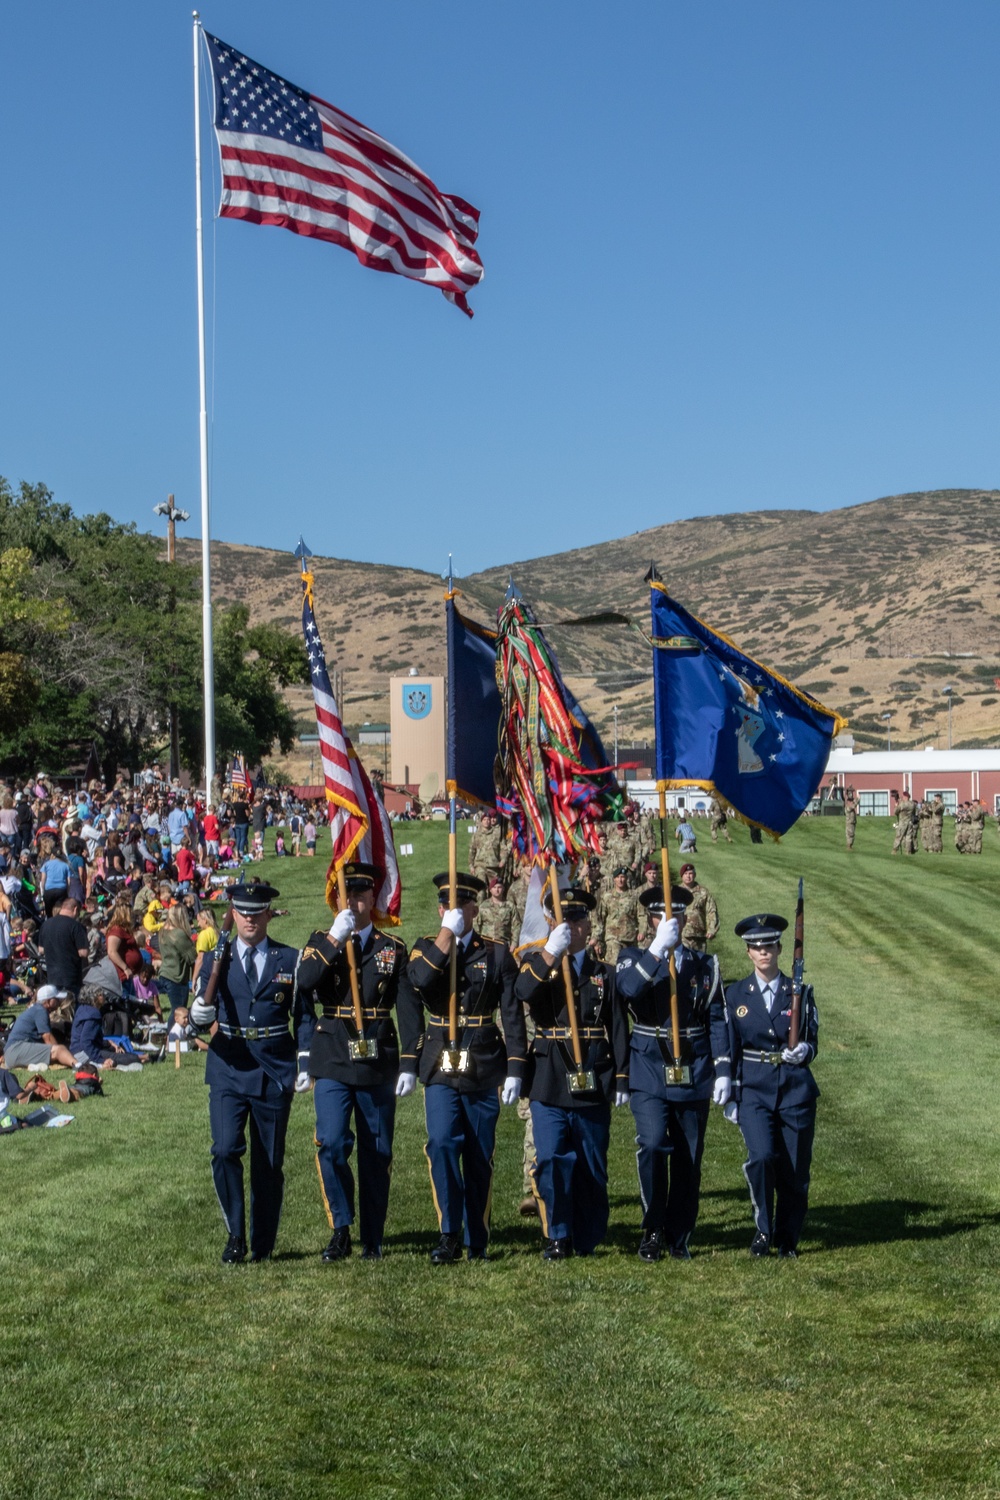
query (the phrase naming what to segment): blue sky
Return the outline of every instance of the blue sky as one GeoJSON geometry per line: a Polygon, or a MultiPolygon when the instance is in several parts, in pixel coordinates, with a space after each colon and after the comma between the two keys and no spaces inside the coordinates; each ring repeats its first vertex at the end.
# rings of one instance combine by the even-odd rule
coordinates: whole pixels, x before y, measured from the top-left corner
{"type": "MultiPolygon", "coordinates": [[[[201,12],[207,29],[389,137],[445,189],[479,206],[486,280],[472,295],[472,323],[430,289],[365,270],[346,252],[275,229],[208,219],[213,536],[291,549],[302,531],[314,552],[442,570],[451,550],[458,573],[607,539],[677,518],[759,508],[834,508],[909,489],[997,485],[997,119],[1000,5],[903,0],[597,4],[584,0],[434,8],[217,0],[201,12]]],[[[149,528],[152,506],[173,491],[199,528],[190,9],[157,1],[91,7],[55,0],[43,7],[7,6],[1,19],[4,187],[0,474],[44,482],[79,512],[101,509],[149,528]]]]}

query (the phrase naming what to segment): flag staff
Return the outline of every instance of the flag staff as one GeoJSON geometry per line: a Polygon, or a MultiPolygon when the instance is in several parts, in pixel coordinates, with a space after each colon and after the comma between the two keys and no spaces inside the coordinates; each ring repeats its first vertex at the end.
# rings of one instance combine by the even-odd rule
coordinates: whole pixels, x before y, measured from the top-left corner
{"type": "MultiPolygon", "coordinates": [[[[672,1068],[667,1071],[675,1075],[667,1079],[668,1083],[681,1083],[685,1081],[681,1061],[681,1049],[675,949],[669,951],[669,980],[670,996],[672,1068]]],[[[672,915],[672,891],[669,861],[669,850],[665,783],[658,779],[659,819],[661,846],[661,879],[664,897],[664,913],[661,920],[668,921],[672,915]]],[[[660,582],[660,575],[653,561],[644,580],[651,583],[660,582]]],[[[654,672],[654,691],[657,691],[657,679],[654,672]]]]}
{"type": "MultiPolygon", "coordinates": [[[[574,996],[574,989],[569,954],[564,952],[561,962],[561,971],[564,983],[573,1054],[577,1077],[582,1083],[583,1062],[578,1019],[574,996]]],[[[554,859],[549,868],[549,877],[552,900],[554,923],[560,926],[564,920],[559,889],[558,864],[554,859]]]]}
{"type": "MultiPolygon", "coordinates": [[[[368,1044],[364,1035],[364,1018],[357,966],[357,957],[352,935],[346,940],[345,948],[350,980],[355,1023],[358,1033],[356,1051],[351,1053],[360,1059],[368,1056],[368,1044]]],[[[299,560],[304,592],[311,587],[312,581],[308,566],[308,559],[312,556],[301,535],[294,555],[299,560]]],[[[337,863],[336,880],[339,911],[349,911],[349,903],[342,863],[337,863]]],[[[328,811],[330,799],[329,790],[327,786],[328,811]]],[[[326,784],[326,775],[324,766],[324,781],[326,784]]]]}
{"type": "Polygon", "coordinates": [[[201,34],[199,11],[193,11],[194,127],[196,193],[196,241],[200,411],[199,419],[202,556],[203,701],[205,780],[207,802],[213,801],[212,785],[216,769],[214,662],[211,598],[210,517],[208,460],[208,438],[202,194],[199,45],[201,34]]]}
{"type": "MultiPolygon", "coordinates": [[[[457,996],[458,983],[457,970],[459,938],[453,934],[449,957],[449,1031],[448,1048],[451,1071],[459,1071],[461,1063],[458,1035],[457,1017],[458,1013],[457,996]]],[[[453,775],[447,779],[447,790],[449,798],[449,910],[455,910],[457,901],[457,785],[453,775]]],[[[449,553],[448,566],[448,584],[447,597],[454,598],[453,556],[449,553]]],[[[453,665],[449,660],[449,692],[453,691],[453,665]]],[[[455,767],[448,767],[453,773],[455,767]]]]}

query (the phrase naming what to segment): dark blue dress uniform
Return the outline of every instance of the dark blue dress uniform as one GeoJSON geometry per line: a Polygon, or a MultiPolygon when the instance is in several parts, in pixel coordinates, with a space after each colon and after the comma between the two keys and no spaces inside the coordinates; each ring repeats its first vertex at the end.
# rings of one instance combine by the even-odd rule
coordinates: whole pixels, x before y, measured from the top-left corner
{"type": "Polygon", "coordinates": [[[672,1061],[669,953],[658,959],[634,946],[620,952],[617,968],[617,988],[631,1016],[630,1105],[635,1119],[639,1184],[643,1210],[641,1256],[658,1260],[661,1243],[676,1257],[687,1258],[688,1242],[697,1220],[705,1133],[715,1078],[730,1074],[729,1048],[718,959],[713,955],[678,946],[675,951],[677,997],[682,1050],[680,1062],[690,1068],[691,1084],[667,1084],[665,1069],[672,1061]]]}
{"type": "Polygon", "coordinates": [[[264,937],[258,947],[263,950],[263,969],[249,978],[235,938],[225,947],[216,995],[218,1030],[211,1040],[206,1062],[212,1144],[212,1168],[216,1190],[230,1237],[246,1239],[243,1167],[248,1122],[250,1133],[250,1249],[253,1259],[267,1258],[274,1246],[282,1204],[285,1137],[297,1073],[305,1065],[313,1024],[298,1002],[296,984],[297,949],[264,937]]]}
{"type": "MultiPolygon", "coordinates": [[[[365,1040],[377,1044],[375,1059],[352,1058],[350,1048],[358,1039],[347,955],[324,931],[313,932],[303,950],[297,978],[305,1009],[312,1016],[320,1008],[309,1056],[308,1071],[315,1081],[317,1161],[324,1203],[332,1230],[345,1230],[355,1221],[355,1184],[349,1161],[356,1141],[350,1125],[354,1114],[358,1151],[358,1199],[360,1236],[366,1255],[376,1255],[381,1247],[389,1195],[396,1102],[395,1086],[399,1071],[399,1043],[392,1015],[401,981],[405,984],[406,949],[402,941],[371,926],[352,937],[361,992],[365,1040]]],[[[326,1257],[339,1259],[351,1249],[348,1235],[339,1254],[332,1255],[333,1240],[326,1257]]]]}
{"type": "Polygon", "coordinates": [[[426,1149],[434,1201],[442,1236],[463,1237],[471,1258],[484,1255],[489,1239],[494,1146],[500,1105],[498,1091],[507,1076],[523,1077],[526,1043],[524,1012],[513,993],[518,969],[507,947],[473,934],[458,941],[457,980],[459,1047],[469,1051],[468,1073],[445,1073],[440,1066],[449,1031],[450,959],[436,947],[433,936],[417,940],[409,958],[407,993],[399,992],[398,1014],[404,1039],[424,1032],[423,1009],[429,1010],[424,1040],[411,1051],[404,1041],[402,1068],[416,1071],[425,1086],[426,1149]],[[499,1008],[504,1034],[494,1020],[499,1008]]]}
{"type": "Polygon", "coordinates": [[[725,1005],[733,1067],[733,1096],[738,1105],[738,1121],[749,1156],[743,1168],[750,1192],[758,1236],[766,1236],[766,1243],[753,1242],[755,1253],[765,1253],[771,1243],[785,1255],[796,1250],[806,1213],[818,1089],[808,1065],[818,1050],[818,1018],[811,985],[804,986],[800,1009],[800,1041],[808,1045],[805,1064],[789,1064],[781,1059],[781,1050],[788,1047],[793,982],[779,971],[777,994],[769,1010],[757,974],[726,986],[725,1005]]]}
{"type": "Polygon", "coordinates": [[[516,999],[527,1006],[536,1029],[529,1053],[527,1074],[536,1157],[531,1173],[544,1236],[551,1242],[566,1245],[566,1253],[589,1255],[605,1236],[609,1215],[607,1155],[609,1142],[611,1105],[616,1091],[624,1092],[628,1086],[628,1035],[624,1011],[616,992],[614,967],[600,962],[586,951],[569,957],[584,1070],[592,1070],[596,1087],[592,1093],[573,1093],[567,1075],[577,1071],[572,1048],[566,990],[561,961],[550,968],[540,950],[532,953],[522,962],[514,992],[516,999]]]}

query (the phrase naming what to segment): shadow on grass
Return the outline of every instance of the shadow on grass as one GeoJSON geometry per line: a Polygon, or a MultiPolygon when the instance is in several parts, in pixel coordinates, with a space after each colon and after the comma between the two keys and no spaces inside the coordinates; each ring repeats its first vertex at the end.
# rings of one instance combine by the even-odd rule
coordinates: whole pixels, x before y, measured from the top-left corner
{"type": "Polygon", "coordinates": [[[823,1248],[831,1249],[905,1241],[936,1240],[1000,1225],[1000,1212],[971,1212],[961,1216],[951,1215],[942,1216],[939,1206],[918,1200],[900,1199],[876,1199],[853,1204],[816,1206],[808,1211],[804,1234],[805,1239],[819,1239],[823,1248]]]}

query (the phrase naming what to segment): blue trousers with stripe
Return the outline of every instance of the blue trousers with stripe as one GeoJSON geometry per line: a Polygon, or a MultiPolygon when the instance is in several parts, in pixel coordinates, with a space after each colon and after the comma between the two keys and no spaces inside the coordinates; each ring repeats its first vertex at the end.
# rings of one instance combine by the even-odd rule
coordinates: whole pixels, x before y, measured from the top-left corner
{"type": "Polygon", "coordinates": [[[636,1126],[637,1165],[643,1211],[642,1226],[644,1230],[662,1231],[669,1245],[685,1246],[696,1224],[699,1204],[702,1156],[709,1109],[709,1100],[696,1100],[686,1104],[641,1091],[632,1090],[630,1104],[636,1126]]]}
{"type": "Polygon", "coordinates": [[[349,1162],[356,1142],[350,1125],[353,1113],[357,1137],[359,1233],[363,1245],[381,1245],[388,1206],[396,1103],[394,1084],[390,1081],[376,1088],[358,1088],[334,1079],[317,1078],[314,1087],[317,1159],[324,1200],[331,1227],[339,1229],[355,1223],[355,1179],[349,1162]]]}
{"type": "Polygon", "coordinates": [[[265,1075],[263,1097],[251,1097],[216,1083],[209,1088],[209,1105],[213,1178],[228,1233],[246,1238],[243,1160],[246,1149],[246,1132],[249,1124],[250,1142],[250,1252],[263,1257],[270,1254],[274,1247],[282,1205],[284,1181],[282,1170],[287,1126],[293,1095],[265,1075]]]}
{"type": "Polygon", "coordinates": [[[750,1190],[757,1230],[771,1237],[779,1248],[793,1249],[797,1246],[806,1214],[816,1111],[815,1100],[781,1104],[776,1107],[757,1101],[749,1090],[744,1089],[739,1105],[739,1125],[749,1154],[743,1170],[750,1190]]]}
{"type": "Polygon", "coordinates": [[[589,1255],[605,1236],[609,1220],[608,1177],[607,1161],[610,1131],[610,1105],[585,1110],[554,1107],[534,1100],[530,1103],[536,1158],[531,1170],[539,1203],[543,1234],[554,1239],[571,1239],[576,1254],[589,1255]]]}
{"type": "Polygon", "coordinates": [[[427,1137],[425,1152],[429,1165],[433,1195],[441,1233],[462,1236],[470,1250],[485,1249],[489,1239],[494,1145],[500,1105],[497,1089],[461,1094],[443,1083],[427,1085],[424,1096],[427,1137]]]}

